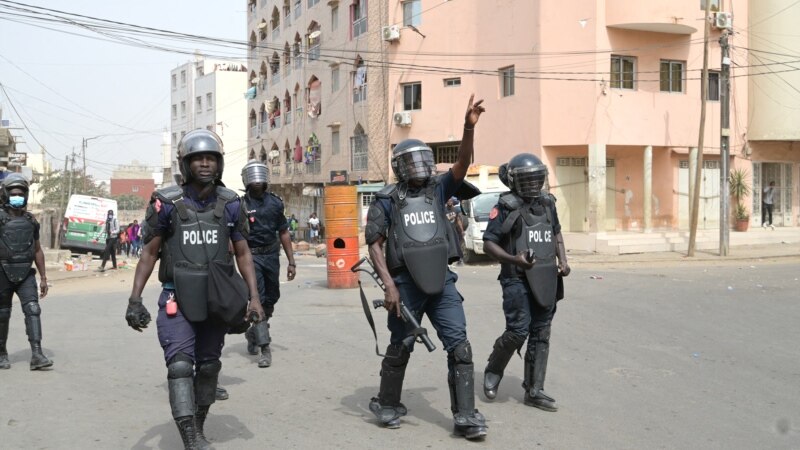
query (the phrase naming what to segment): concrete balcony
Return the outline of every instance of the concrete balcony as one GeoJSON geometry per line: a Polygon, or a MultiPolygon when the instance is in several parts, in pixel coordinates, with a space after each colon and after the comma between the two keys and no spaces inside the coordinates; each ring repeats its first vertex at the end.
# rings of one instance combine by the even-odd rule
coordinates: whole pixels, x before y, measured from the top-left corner
{"type": "Polygon", "coordinates": [[[633,2],[629,0],[606,0],[606,27],[652,32],[688,35],[695,33],[703,26],[703,10],[700,10],[700,1],[650,0],[633,2]]]}

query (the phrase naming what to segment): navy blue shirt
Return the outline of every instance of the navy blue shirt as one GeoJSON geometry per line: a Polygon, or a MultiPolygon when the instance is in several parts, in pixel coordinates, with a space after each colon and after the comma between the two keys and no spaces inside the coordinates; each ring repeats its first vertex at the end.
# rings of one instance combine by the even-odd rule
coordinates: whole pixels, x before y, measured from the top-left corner
{"type": "MultiPolygon", "coordinates": [[[[444,201],[453,196],[461,185],[461,181],[456,181],[450,169],[448,172],[439,176],[437,188],[435,196],[441,210],[444,211],[444,201]]],[[[385,225],[380,233],[385,239],[388,235],[388,230],[391,225],[392,198],[383,198],[377,197],[373,202],[371,207],[381,207],[384,211],[385,225]]],[[[410,192],[417,192],[410,190],[410,192]]],[[[422,190],[422,188],[417,190],[422,190]]]]}
{"type": "MultiPolygon", "coordinates": [[[[244,223],[245,219],[242,213],[239,198],[226,204],[225,209],[224,217],[230,233],[230,239],[235,242],[246,239],[241,231],[246,224],[244,223]]],[[[171,222],[171,217],[174,205],[160,202],[157,198],[151,207],[155,207],[158,215],[158,221],[153,233],[160,236],[167,236],[172,229],[171,222]]],[[[190,185],[184,186],[184,200],[186,204],[197,209],[203,209],[215,203],[217,198],[215,193],[202,200],[198,199],[197,193],[190,185]]]]}
{"type": "Polygon", "coordinates": [[[248,240],[249,247],[254,248],[275,245],[278,239],[278,233],[288,229],[288,222],[284,214],[284,205],[281,199],[277,195],[267,192],[259,199],[246,194],[243,199],[245,206],[250,229],[248,240]]]}

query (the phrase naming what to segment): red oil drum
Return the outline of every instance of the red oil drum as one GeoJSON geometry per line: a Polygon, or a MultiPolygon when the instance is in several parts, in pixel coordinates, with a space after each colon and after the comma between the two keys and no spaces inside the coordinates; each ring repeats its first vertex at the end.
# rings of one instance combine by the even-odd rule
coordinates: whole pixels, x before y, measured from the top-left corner
{"type": "Polygon", "coordinates": [[[356,186],[326,186],[324,194],[325,230],[327,249],[327,274],[328,288],[341,289],[358,287],[358,274],[349,270],[359,259],[358,226],[359,210],[358,206],[356,186]]]}

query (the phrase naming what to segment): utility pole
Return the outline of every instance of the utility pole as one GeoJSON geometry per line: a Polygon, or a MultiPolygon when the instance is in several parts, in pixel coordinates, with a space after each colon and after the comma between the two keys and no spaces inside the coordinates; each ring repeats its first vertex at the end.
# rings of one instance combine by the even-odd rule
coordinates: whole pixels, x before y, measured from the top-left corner
{"type": "Polygon", "coordinates": [[[709,16],[711,0],[705,0],[704,21],[705,21],[704,32],[704,41],[703,64],[701,83],[701,109],[699,131],[697,159],[694,183],[693,195],[690,201],[690,234],[687,253],[687,256],[693,257],[695,253],[696,240],[699,210],[700,188],[700,184],[702,180],[705,126],[707,95],[708,79],[708,68],[709,38],[711,25],[709,16]]]}
{"type": "Polygon", "coordinates": [[[82,168],[83,186],[83,190],[84,194],[87,190],[86,173],[86,153],[87,139],[83,137],[82,142],[82,168]]]}
{"type": "Polygon", "coordinates": [[[721,152],[720,193],[721,200],[720,205],[720,256],[727,256],[729,251],[729,229],[730,209],[729,176],[730,170],[729,166],[730,154],[729,144],[730,134],[730,68],[729,45],[728,41],[729,33],[725,29],[720,37],[721,55],[720,93],[721,111],[721,129],[720,142],[721,152]]]}
{"type": "Polygon", "coordinates": [[[65,205],[65,198],[66,190],[64,184],[64,179],[67,175],[67,171],[69,158],[68,156],[65,156],[64,166],[64,170],[62,174],[61,181],[61,193],[62,191],[60,205],[62,211],[64,211],[65,205]]]}
{"type": "Polygon", "coordinates": [[[75,154],[74,147],[71,156],[71,166],[69,179],[68,190],[68,195],[71,196],[72,194],[73,175],[75,168],[74,169],[75,161],[75,154]]]}

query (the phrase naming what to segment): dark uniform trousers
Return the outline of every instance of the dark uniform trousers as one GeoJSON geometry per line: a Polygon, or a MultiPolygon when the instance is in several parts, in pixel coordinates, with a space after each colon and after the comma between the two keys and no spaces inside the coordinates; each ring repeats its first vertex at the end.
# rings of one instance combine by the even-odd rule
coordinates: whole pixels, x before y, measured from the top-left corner
{"type": "MultiPolygon", "coordinates": [[[[9,281],[5,273],[0,268],[0,319],[9,320],[12,304],[12,299],[15,292],[19,297],[23,312],[26,317],[32,315],[40,315],[40,310],[38,304],[38,287],[35,276],[35,272],[32,268],[29,274],[23,281],[16,283],[9,281]]],[[[29,341],[31,337],[29,332],[29,341]]],[[[39,336],[37,340],[42,338],[39,336]]]]}
{"type": "Polygon", "coordinates": [[[179,308],[176,315],[170,317],[166,312],[166,304],[170,295],[174,295],[175,291],[170,289],[164,289],[159,297],[158,304],[157,329],[159,341],[164,352],[165,361],[169,363],[172,358],[179,353],[183,353],[197,363],[219,360],[224,344],[224,339],[228,328],[225,324],[217,321],[208,320],[201,322],[190,322],[183,315],[179,308]]]}
{"type": "Polygon", "coordinates": [[[253,254],[252,257],[254,265],[260,302],[264,310],[267,317],[271,317],[274,311],[274,306],[278,301],[280,297],[279,274],[280,270],[279,255],[279,251],[268,254],[253,254]]]}
{"type": "MultiPolygon", "coordinates": [[[[460,344],[467,340],[465,315],[463,307],[463,298],[454,285],[459,277],[453,272],[448,270],[443,292],[435,296],[427,296],[416,286],[410,274],[406,272],[402,272],[393,277],[401,299],[408,308],[416,313],[417,319],[421,320],[422,314],[427,315],[446,351],[451,352],[460,344]]],[[[393,313],[389,313],[388,318],[388,327],[391,333],[391,343],[397,345],[405,342],[405,346],[409,351],[413,350],[414,341],[408,334],[407,324],[393,313]]]]}
{"type": "Polygon", "coordinates": [[[503,295],[503,306],[506,322],[506,331],[519,336],[527,336],[536,330],[550,325],[556,311],[556,303],[550,308],[542,307],[535,301],[526,280],[518,278],[501,279],[503,295]]]}

